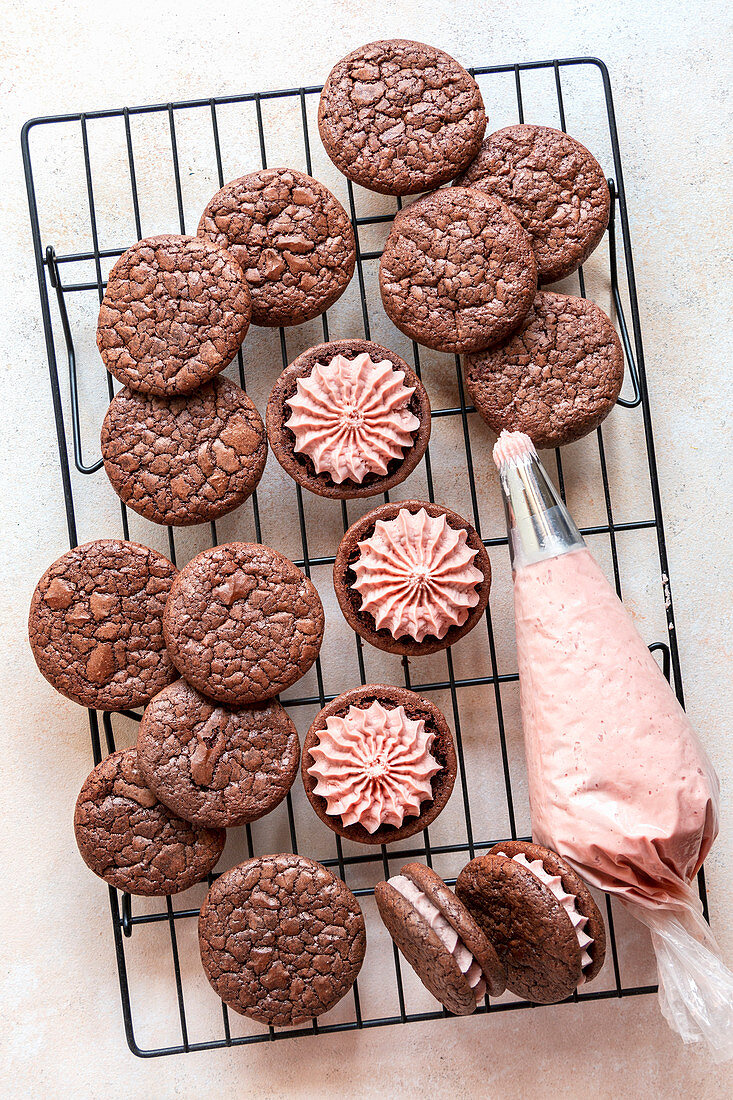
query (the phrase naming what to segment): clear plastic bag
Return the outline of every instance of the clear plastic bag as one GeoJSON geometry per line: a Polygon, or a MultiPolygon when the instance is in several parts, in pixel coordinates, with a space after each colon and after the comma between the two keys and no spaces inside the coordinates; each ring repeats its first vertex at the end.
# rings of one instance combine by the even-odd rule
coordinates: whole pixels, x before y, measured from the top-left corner
{"type": "Polygon", "coordinates": [[[664,909],[653,910],[629,901],[623,901],[628,910],[650,929],[658,970],[660,1008],[670,1027],[679,1033],[685,1043],[706,1042],[711,1055],[716,1062],[723,1062],[733,1058],[733,974],[722,961],[718,947],[703,916],[692,908],[675,911],[664,909]]]}

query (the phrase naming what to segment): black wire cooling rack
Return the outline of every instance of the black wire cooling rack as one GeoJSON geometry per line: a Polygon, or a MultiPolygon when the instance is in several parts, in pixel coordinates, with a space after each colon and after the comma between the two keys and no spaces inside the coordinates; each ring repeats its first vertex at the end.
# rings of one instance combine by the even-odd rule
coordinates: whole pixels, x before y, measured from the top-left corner
{"type": "MultiPolygon", "coordinates": [[[[86,385],[77,366],[77,345],[93,346],[93,324],[76,331],[69,303],[79,295],[101,300],[105,284],[103,270],[135,240],[148,234],[138,181],[152,155],[137,148],[136,128],[143,116],[157,121],[157,151],[165,158],[168,188],[172,188],[178,222],[165,230],[186,232],[184,190],[186,169],[179,152],[179,127],[194,115],[204,125],[215,166],[214,189],[225,182],[221,113],[233,107],[249,113],[262,166],[267,166],[270,140],[267,109],[275,100],[288,109],[301,144],[292,150],[290,163],[312,173],[313,118],[320,87],[302,88],[37,118],[23,127],[22,147],[70,545],[77,545],[76,500],[103,463],[85,459],[82,437],[86,416],[86,385]],[[127,173],[114,197],[129,210],[132,237],[108,242],[101,237],[96,153],[90,130],[100,122],[122,129],[127,173]],[[47,226],[43,204],[38,202],[37,176],[49,155],[30,151],[41,131],[46,138],[64,135],[61,178],[77,170],[82,207],[58,213],[47,226]],[[84,245],[57,252],[57,242],[71,234],[84,245]],[[62,387],[57,359],[57,342],[67,363],[62,387]]],[[[194,926],[204,889],[187,905],[188,897],[142,900],[108,889],[126,1039],[133,1053],[146,1057],[447,1017],[431,1000],[425,1010],[412,1010],[411,976],[387,941],[382,943],[380,985],[389,1001],[388,1010],[371,1011],[364,1003],[360,981],[331,1016],[296,1029],[265,1029],[232,1016],[223,1004],[208,1013],[204,1024],[191,1024],[193,1000],[214,997],[205,980],[182,960],[182,929],[194,926]],[[127,954],[134,943],[152,930],[168,932],[163,942],[158,935],[133,986],[127,954]],[[171,973],[176,995],[137,1026],[171,973]],[[146,1046],[139,1037],[140,1029],[153,1038],[146,1046]]],[[[530,119],[566,128],[567,85],[582,73],[588,88],[579,107],[602,127],[610,158],[608,168],[611,201],[606,278],[626,358],[626,380],[620,404],[628,416],[641,416],[651,516],[615,522],[603,429],[595,431],[605,521],[583,528],[583,535],[606,537],[616,589],[621,595],[620,534],[649,530],[655,537],[667,638],[651,643],[682,704],[684,700],[675,630],[621,159],[609,75],[604,63],[591,57],[473,68],[490,110],[495,84],[510,82],[514,120],[524,121],[525,82],[538,75],[551,83],[553,116],[530,119]]],[[[500,672],[491,609],[484,620],[490,668],[486,675],[463,675],[455,668],[452,650],[445,651],[445,675],[427,684],[418,681],[415,662],[402,661],[404,684],[424,693],[445,693],[456,738],[460,772],[453,800],[463,798],[463,822],[453,843],[432,844],[429,829],[401,850],[361,848],[348,852],[340,839],[321,827],[320,843],[335,846],[335,855],[320,855],[321,861],[336,870],[364,902],[373,894],[374,876],[390,877],[404,858],[467,860],[518,830],[505,718],[507,689],[516,688],[517,673],[500,672]],[[467,690],[483,691],[486,708],[495,712],[498,735],[497,769],[501,771],[508,829],[502,838],[474,835],[460,701],[467,690]]],[[[370,338],[380,303],[367,293],[367,271],[381,253],[365,244],[365,234],[393,218],[395,200],[384,199],[392,209],[356,213],[364,193],[347,182],[348,203],[356,237],[358,305],[363,336],[370,338]]],[[[456,401],[433,409],[433,419],[452,418],[460,427],[472,523],[482,530],[471,430],[474,411],[465,399],[458,358],[450,358],[456,401]]],[[[620,913],[606,896],[609,949],[606,987],[574,993],[572,1003],[655,992],[655,984],[623,984],[621,949],[614,924],[620,913]]],[[[298,563],[309,576],[313,568],[333,564],[333,554],[309,554],[314,535],[300,486],[289,486],[302,549],[298,563]]],[[[139,721],[139,715],[88,712],[94,763],[115,747],[121,722],[139,721]]],[[[315,692],[283,701],[292,710],[321,707],[335,695],[324,691],[323,653],[315,669],[315,692]]],[[[292,851],[303,851],[293,803],[303,792],[295,789],[278,811],[287,815],[286,831],[292,851]]],[[[531,1007],[528,1003],[506,996],[477,1010],[484,1014],[531,1007]]],[[[240,858],[260,852],[251,826],[244,827],[240,858]]],[[[429,499],[434,500],[434,468],[429,447],[423,472],[429,499]]],[[[367,681],[364,647],[354,635],[359,679],[367,681]]],[[[261,510],[256,493],[251,502],[255,538],[261,540],[261,510]]],[[[98,379],[103,376],[111,399],[114,384],[99,360],[89,360],[98,379]]],[[[566,488],[561,453],[555,452],[557,484],[564,497],[566,488]]],[[[330,502],[340,512],[344,531],[350,523],[347,502],[330,502]]],[[[419,375],[425,351],[412,344],[413,363],[419,375]]],[[[289,361],[284,330],[279,331],[282,365],[289,361]]],[[[168,527],[168,552],[176,561],[176,535],[168,527]]],[[[129,538],[128,514],[121,505],[121,534],[129,538]]],[[[484,538],[487,547],[504,547],[506,537],[484,538]]],[[[329,316],[321,317],[322,339],[329,340],[329,316]]],[[[242,353],[237,362],[241,384],[247,386],[242,353]]],[[[239,175],[260,166],[249,162],[228,175],[239,175]]],[[[583,269],[577,275],[579,294],[586,296],[583,269]]],[[[707,916],[704,880],[700,874],[700,891],[707,916]]],[[[219,541],[215,524],[210,524],[212,545],[219,541]]],[[[118,533],[107,529],[94,532],[97,538],[118,533]]],[[[362,336],[362,332],[348,331],[334,336],[362,336]]],[[[187,931],[185,947],[196,950],[187,931]]],[[[320,858],[311,846],[303,853],[320,858]]]]}

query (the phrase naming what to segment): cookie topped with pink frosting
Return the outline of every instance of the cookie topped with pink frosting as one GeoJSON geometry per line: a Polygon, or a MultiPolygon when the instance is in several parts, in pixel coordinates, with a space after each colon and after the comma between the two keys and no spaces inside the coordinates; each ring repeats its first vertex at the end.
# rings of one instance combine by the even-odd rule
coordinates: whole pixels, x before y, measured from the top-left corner
{"type": "Polygon", "coordinates": [[[344,693],[320,711],[306,736],[301,767],[306,794],[321,819],[340,835],[364,843],[381,844],[411,836],[434,820],[449,798],[456,777],[456,759],[452,736],[442,713],[432,703],[409,690],[388,685],[369,685],[344,693]]]}
{"type": "Polygon", "coordinates": [[[419,863],[409,863],[396,875],[375,887],[375,898],[380,915],[393,940],[425,986],[445,1008],[458,1015],[470,1015],[488,994],[498,998],[506,989],[506,973],[493,947],[465,906],[431,868],[419,863]]]}
{"type": "Polygon", "coordinates": [[[376,647],[399,654],[416,655],[447,648],[475,626],[487,606],[491,580],[490,561],[478,533],[466,520],[444,507],[429,502],[408,501],[383,505],[364,516],[348,530],[340,545],[334,567],[334,585],[343,614],[354,630],[376,647]]]}
{"type": "Polygon", "coordinates": [[[399,356],[378,344],[363,339],[326,342],[303,353],[280,375],[269,398],[267,413],[267,432],[273,450],[282,467],[300,484],[316,494],[343,499],[372,496],[387,491],[407,477],[423,457],[430,435],[430,403],[419,377],[399,356]]]}
{"type": "Polygon", "coordinates": [[[529,842],[515,840],[498,843],[485,855],[475,858],[460,872],[455,891],[493,945],[507,972],[507,987],[519,996],[538,1003],[551,1003],[565,999],[579,986],[593,979],[602,968],[605,956],[605,925],[592,894],[567,861],[551,850],[529,842]]]}

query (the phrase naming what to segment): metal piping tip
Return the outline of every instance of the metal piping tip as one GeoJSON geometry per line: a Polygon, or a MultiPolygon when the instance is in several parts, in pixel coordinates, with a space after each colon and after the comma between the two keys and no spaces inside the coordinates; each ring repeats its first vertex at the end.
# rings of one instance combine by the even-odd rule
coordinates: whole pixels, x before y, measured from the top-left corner
{"type": "Polygon", "coordinates": [[[514,570],[530,564],[583,548],[585,543],[538,457],[530,438],[522,433],[501,432],[492,456],[498,467],[503,495],[511,561],[514,570]]]}

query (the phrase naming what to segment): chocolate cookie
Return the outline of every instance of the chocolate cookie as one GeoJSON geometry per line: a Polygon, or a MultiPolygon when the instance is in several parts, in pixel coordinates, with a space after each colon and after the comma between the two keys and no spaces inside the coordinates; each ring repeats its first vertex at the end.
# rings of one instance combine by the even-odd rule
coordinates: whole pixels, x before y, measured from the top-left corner
{"type": "Polygon", "coordinates": [[[319,103],[318,120],[320,136],[331,160],[349,179],[371,190],[395,196],[430,190],[454,177],[478,153],[487,123],[481,93],[474,78],[448,54],[418,42],[396,39],[370,43],[350,53],[333,68],[324,86],[319,103]]]}
{"type": "Polygon", "coordinates": [[[520,330],[507,342],[495,348],[467,356],[464,361],[464,376],[469,393],[478,412],[498,435],[503,429],[526,432],[538,448],[557,447],[581,438],[600,425],[612,409],[620,392],[624,374],[623,348],[610,320],[600,308],[589,300],[548,292],[539,292],[520,330]]]}
{"type": "Polygon", "coordinates": [[[353,274],[356,256],[354,235],[348,215],[336,198],[326,187],[311,177],[292,169],[267,169],[250,174],[227,184],[211,199],[200,221],[198,232],[226,247],[240,263],[250,287],[253,323],[263,326],[292,326],[314,318],[330,307],[344,292],[353,274]]]}
{"type": "Polygon", "coordinates": [[[271,393],[267,410],[267,433],[274,453],[283,468],[302,486],[319,495],[339,499],[366,497],[382,493],[405,480],[423,457],[430,437],[431,417],[429,398],[420,379],[399,356],[376,343],[354,339],[324,343],[302,353],[280,376],[271,393]]]}
{"type": "Polygon", "coordinates": [[[251,859],[222,874],[212,886],[201,909],[199,921],[199,943],[204,970],[217,995],[233,1010],[266,1025],[286,1026],[317,1017],[334,1006],[350,990],[361,968],[366,948],[365,922],[358,901],[345,884],[319,863],[298,855],[281,854],[251,859]]]}
{"type": "Polygon", "coordinates": [[[317,658],[324,631],[324,613],[316,588],[290,560],[271,548],[257,544],[234,542],[204,551],[187,564],[176,579],[166,605],[163,626],[166,645],[171,658],[181,675],[203,694],[231,706],[245,706],[271,698],[300,679],[317,658]]]}
{"type": "Polygon", "coordinates": [[[115,491],[130,508],[155,523],[186,526],[217,519],[241,505],[257,487],[265,466],[267,451],[265,428],[255,406],[240,387],[221,376],[186,397],[163,397],[139,394],[124,387],[111,402],[102,426],[101,445],[106,472],[115,491]]]}
{"type": "Polygon", "coordinates": [[[143,239],[125,252],[112,268],[99,314],[96,342],[106,367],[118,380],[136,391],[164,396],[189,393],[210,380],[232,361],[246,334],[251,316],[250,295],[245,277],[236,259],[219,245],[199,237],[164,235],[143,239]]]}
{"type": "Polygon", "coordinates": [[[404,865],[398,875],[376,885],[374,894],[380,915],[393,940],[425,986],[445,1008],[458,1015],[471,1014],[487,994],[498,998],[506,989],[506,973],[493,948],[464,905],[433,870],[419,862],[404,865]]]}
{"type": "Polygon", "coordinates": [[[443,189],[408,206],[394,222],[380,261],[379,282],[384,309],[395,325],[410,338],[430,348],[454,353],[478,351],[509,336],[521,323],[530,308],[537,288],[536,266],[528,236],[507,206],[492,196],[466,188],[443,189]]]}
{"type": "Polygon", "coordinates": [[[601,167],[585,147],[565,133],[549,127],[523,124],[504,128],[489,136],[483,143],[476,159],[455,182],[461,186],[474,187],[494,195],[506,203],[530,235],[537,263],[540,283],[557,281],[573,273],[597,247],[608,224],[610,207],[609,189],[601,167]]]}
{"type": "Polygon", "coordinates": [[[76,804],[74,823],[76,841],[83,859],[93,872],[117,889],[136,895],[159,896],[177,893],[188,888],[208,875],[220,858],[226,839],[225,831],[198,827],[180,819],[164,806],[145,785],[138,770],[135,749],[115,751],[94,768],[83,785],[76,804]]]}
{"type": "Polygon", "coordinates": [[[144,704],[175,677],[175,671],[164,645],[162,621],[166,600],[177,571],[170,561],[155,551],[135,543],[112,539],[94,541],[70,550],[50,566],[37,585],[31,603],[29,618],[29,639],[38,668],[55,689],[80,705],[101,710],[119,710],[144,704]]]}
{"type": "Polygon", "coordinates": [[[138,767],[145,782],[161,802],[187,821],[210,827],[232,827],[256,820],[268,813],[282,801],[292,786],[300,760],[300,746],[297,731],[281,705],[274,700],[245,709],[233,710],[219,706],[206,699],[182,679],[162,690],[146,708],[139,729],[137,747],[138,767]]]}
{"type": "Polygon", "coordinates": [[[458,768],[452,734],[441,711],[428,700],[404,688],[378,684],[360,687],[343,693],[320,711],[305,737],[300,771],[307,796],[321,820],[343,838],[375,846],[405,839],[427,827],[443,809],[452,792],[458,768]]]}
{"type": "Polygon", "coordinates": [[[589,890],[566,861],[546,848],[522,841],[507,841],[494,846],[487,855],[475,858],[461,872],[456,883],[456,893],[470,911],[493,945],[507,972],[507,986],[514,993],[529,1000],[541,1003],[552,1003],[566,998],[583,982],[592,980],[601,969],[605,955],[605,929],[602,917],[589,890]]]}
{"type": "Polygon", "coordinates": [[[412,656],[432,653],[451,646],[479,622],[487,606],[491,583],[491,563],[479,535],[467,521],[451,510],[429,502],[410,500],[385,504],[366,514],[349,528],[339,545],[334,565],[334,586],[339,605],[349,625],[369,643],[388,652],[412,656]]]}

